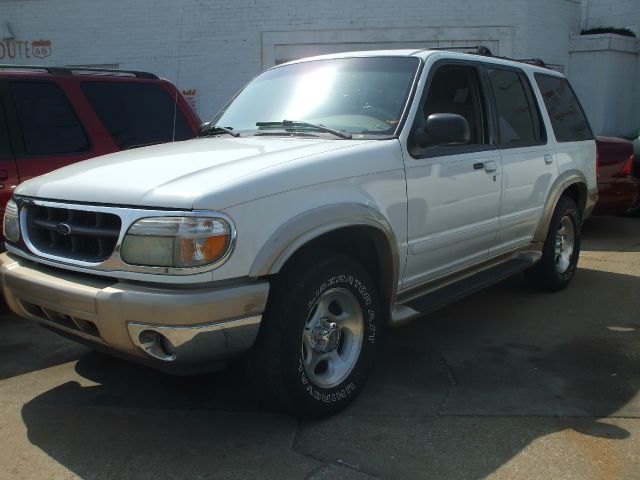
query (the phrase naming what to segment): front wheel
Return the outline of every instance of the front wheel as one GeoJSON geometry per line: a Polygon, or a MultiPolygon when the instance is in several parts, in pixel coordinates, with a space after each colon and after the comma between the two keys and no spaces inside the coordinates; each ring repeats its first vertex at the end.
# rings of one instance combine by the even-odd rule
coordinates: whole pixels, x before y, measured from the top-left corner
{"type": "Polygon", "coordinates": [[[254,350],[252,370],[260,393],[278,408],[299,417],[324,417],[339,411],[352,401],[362,389],[371,369],[381,326],[381,311],[377,290],[368,272],[352,258],[338,253],[324,253],[313,258],[305,258],[287,267],[272,284],[268,305],[254,350]]]}
{"type": "Polygon", "coordinates": [[[543,249],[541,260],[534,266],[525,271],[525,279],[534,287],[538,289],[553,292],[563,289],[569,284],[575,272],[579,257],[581,245],[581,230],[582,222],[581,215],[574,201],[568,197],[561,197],[553,214],[543,249]]]}

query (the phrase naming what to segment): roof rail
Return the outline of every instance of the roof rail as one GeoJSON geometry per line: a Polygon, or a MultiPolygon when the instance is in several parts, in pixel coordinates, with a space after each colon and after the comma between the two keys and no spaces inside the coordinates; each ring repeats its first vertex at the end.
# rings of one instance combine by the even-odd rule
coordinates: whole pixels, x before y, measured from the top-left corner
{"type": "Polygon", "coordinates": [[[465,53],[478,55],[501,59],[525,63],[544,68],[549,68],[543,60],[539,58],[521,59],[517,59],[501,56],[494,55],[488,47],[481,45],[472,47],[464,46],[441,47],[429,48],[429,50],[437,50],[452,51],[465,50],[465,53]]]}
{"type": "Polygon", "coordinates": [[[542,59],[538,58],[532,58],[530,59],[515,59],[515,61],[526,63],[545,68],[548,68],[546,64],[542,59]]]}
{"type": "Polygon", "coordinates": [[[89,74],[106,75],[132,77],[144,79],[159,79],[159,77],[154,74],[142,71],[128,70],[109,69],[85,67],[57,67],[33,65],[12,65],[0,64],[0,70],[20,70],[24,71],[35,70],[60,75],[91,75],[89,74]]]}

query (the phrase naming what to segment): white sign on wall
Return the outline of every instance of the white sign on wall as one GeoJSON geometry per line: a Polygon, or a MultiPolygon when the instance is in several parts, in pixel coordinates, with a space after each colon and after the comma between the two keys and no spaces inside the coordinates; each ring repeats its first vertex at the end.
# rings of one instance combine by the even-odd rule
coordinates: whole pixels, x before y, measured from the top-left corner
{"type": "Polygon", "coordinates": [[[0,40],[0,60],[12,59],[32,59],[30,58],[44,59],[52,55],[52,40],[0,40]]]}

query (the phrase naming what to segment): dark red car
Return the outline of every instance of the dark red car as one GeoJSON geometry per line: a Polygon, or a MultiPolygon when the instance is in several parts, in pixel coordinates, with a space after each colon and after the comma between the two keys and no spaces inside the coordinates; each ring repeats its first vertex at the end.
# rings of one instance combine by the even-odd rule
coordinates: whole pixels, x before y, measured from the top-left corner
{"type": "Polygon", "coordinates": [[[633,142],[634,148],[635,160],[633,172],[634,177],[639,180],[639,194],[638,198],[635,203],[627,213],[632,216],[640,217],[640,129],[636,129],[624,135],[621,135],[621,137],[633,142]]]}
{"type": "Polygon", "coordinates": [[[74,68],[7,66],[0,66],[0,214],[4,213],[5,206],[16,186],[21,182],[75,162],[97,156],[144,145],[194,138],[201,123],[198,116],[172,83],[146,72],[74,68]]]}
{"type": "Polygon", "coordinates": [[[598,189],[598,202],[593,214],[610,214],[623,213],[635,203],[638,197],[640,181],[634,175],[634,157],[633,143],[621,138],[596,136],[598,189]]]}

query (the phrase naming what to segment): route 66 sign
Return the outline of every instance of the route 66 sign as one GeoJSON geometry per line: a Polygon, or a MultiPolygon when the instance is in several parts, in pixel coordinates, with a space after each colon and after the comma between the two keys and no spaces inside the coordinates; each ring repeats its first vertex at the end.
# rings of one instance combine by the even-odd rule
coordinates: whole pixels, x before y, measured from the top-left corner
{"type": "Polygon", "coordinates": [[[52,52],[52,42],[49,40],[35,40],[31,42],[32,52],[33,56],[39,58],[43,59],[50,56],[52,52]]]}

